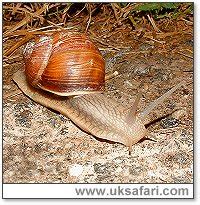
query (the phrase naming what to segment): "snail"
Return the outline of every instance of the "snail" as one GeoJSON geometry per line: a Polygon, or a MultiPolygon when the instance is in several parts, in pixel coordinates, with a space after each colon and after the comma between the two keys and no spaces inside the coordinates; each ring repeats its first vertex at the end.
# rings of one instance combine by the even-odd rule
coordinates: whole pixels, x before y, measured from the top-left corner
{"type": "Polygon", "coordinates": [[[96,137],[116,142],[121,143],[128,147],[130,152],[133,145],[146,136],[147,132],[145,125],[147,122],[147,117],[150,112],[167,98],[180,87],[184,85],[184,82],[179,83],[163,95],[151,103],[141,112],[137,112],[137,108],[139,103],[140,95],[138,95],[132,107],[128,109],[114,100],[107,97],[103,92],[105,81],[105,63],[101,54],[98,49],[85,34],[69,32],[61,32],[50,35],[40,36],[28,43],[24,51],[25,67],[25,71],[18,70],[13,76],[13,79],[24,94],[33,100],[47,107],[55,110],[68,117],[79,127],[86,132],[96,137]]]}

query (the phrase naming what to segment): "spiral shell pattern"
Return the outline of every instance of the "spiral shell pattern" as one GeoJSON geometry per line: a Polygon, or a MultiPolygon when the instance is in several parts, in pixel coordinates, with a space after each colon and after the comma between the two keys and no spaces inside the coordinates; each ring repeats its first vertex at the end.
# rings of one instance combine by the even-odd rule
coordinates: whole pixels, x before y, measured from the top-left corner
{"type": "Polygon", "coordinates": [[[25,68],[26,75],[28,81],[31,85],[53,93],[59,95],[64,96],[86,94],[101,92],[104,90],[105,80],[105,62],[99,50],[89,38],[84,34],[76,32],[58,32],[51,35],[42,35],[37,37],[26,45],[24,52],[25,68]]]}

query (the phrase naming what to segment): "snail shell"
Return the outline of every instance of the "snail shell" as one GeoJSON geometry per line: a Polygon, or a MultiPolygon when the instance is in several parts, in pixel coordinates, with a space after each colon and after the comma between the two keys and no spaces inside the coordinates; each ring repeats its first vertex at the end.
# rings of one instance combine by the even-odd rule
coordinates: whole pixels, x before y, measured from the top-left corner
{"type": "Polygon", "coordinates": [[[51,35],[41,36],[37,37],[32,41],[27,44],[24,51],[25,71],[27,78],[28,82],[33,86],[53,93],[59,95],[64,96],[86,94],[101,92],[104,90],[105,78],[105,62],[101,54],[98,49],[85,34],[80,33],[76,32],[59,32],[51,35]]]}

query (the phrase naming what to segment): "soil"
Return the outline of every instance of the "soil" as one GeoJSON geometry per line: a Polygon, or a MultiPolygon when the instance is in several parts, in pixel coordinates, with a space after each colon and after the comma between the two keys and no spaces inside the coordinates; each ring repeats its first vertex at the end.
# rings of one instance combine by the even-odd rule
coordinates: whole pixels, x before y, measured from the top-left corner
{"type": "MultiPolygon", "coordinates": [[[[142,98],[140,102],[139,110],[144,109],[147,104],[160,96],[179,82],[186,81],[186,86],[179,89],[169,98],[150,114],[151,121],[161,117],[163,118],[149,125],[147,137],[133,146],[131,154],[129,156],[128,148],[121,144],[98,140],[82,131],[66,117],[34,102],[22,94],[16,94],[19,90],[12,80],[12,74],[18,70],[24,68],[22,57],[23,46],[11,56],[17,56],[17,61],[13,58],[9,60],[8,66],[3,67],[3,177],[4,183],[193,183],[193,53],[193,35],[191,29],[184,32],[173,32],[168,36],[162,38],[160,33],[157,38],[137,38],[136,32],[130,29],[122,34],[121,31],[114,34],[106,41],[106,46],[100,42],[96,42],[106,61],[106,73],[112,73],[117,70],[120,74],[106,82],[106,94],[128,108],[132,105],[137,93],[142,91],[142,98]]],[[[4,44],[4,49],[10,46],[7,40],[4,44]]]]}

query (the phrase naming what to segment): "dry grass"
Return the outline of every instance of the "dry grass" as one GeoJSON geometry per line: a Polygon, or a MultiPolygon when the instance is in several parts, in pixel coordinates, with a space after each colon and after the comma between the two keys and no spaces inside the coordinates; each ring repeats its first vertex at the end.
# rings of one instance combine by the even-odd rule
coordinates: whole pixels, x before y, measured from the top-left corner
{"type": "MultiPolygon", "coordinates": [[[[136,7],[137,7],[138,3],[129,3],[124,6],[120,5],[120,3],[3,3],[3,18],[4,22],[3,27],[4,42],[10,41],[9,48],[4,47],[4,56],[8,57],[28,41],[36,35],[54,32],[61,30],[76,30],[88,33],[93,40],[98,43],[103,49],[110,48],[118,50],[125,47],[119,44],[123,44],[123,38],[127,38],[128,35],[135,35],[135,40],[140,41],[147,41],[152,40],[160,43],[165,43],[164,39],[176,35],[187,33],[189,28],[192,36],[192,17],[184,18],[181,15],[178,20],[168,19],[162,19],[156,22],[151,14],[141,14],[140,19],[137,15],[137,12],[133,12],[136,7]],[[112,42],[112,37],[117,36],[121,41],[109,43],[108,42],[110,38],[112,42]],[[176,23],[176,31],[170,31],[174,26],[176,23]]],[[[180,10],[184,7],[184,3],[183,5],[180,10]]]]}

